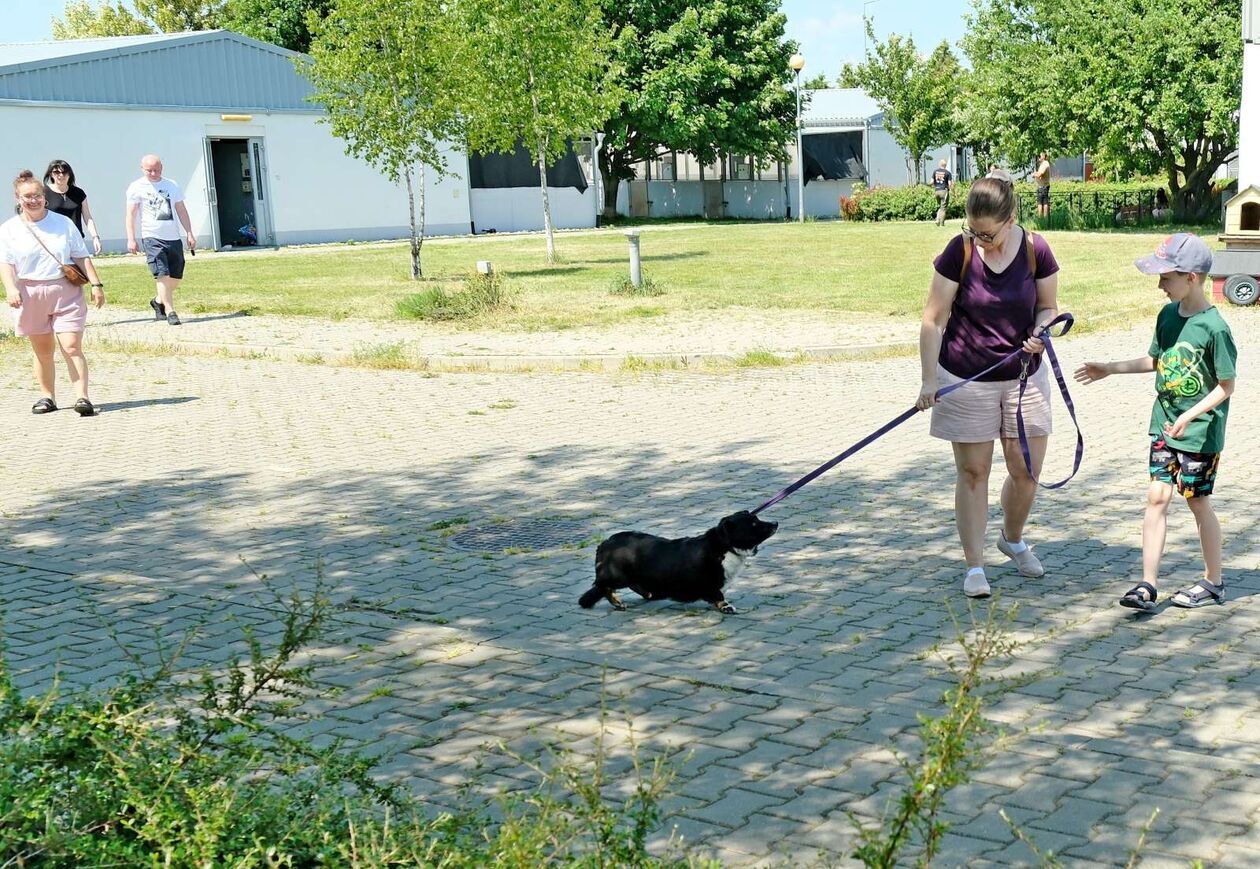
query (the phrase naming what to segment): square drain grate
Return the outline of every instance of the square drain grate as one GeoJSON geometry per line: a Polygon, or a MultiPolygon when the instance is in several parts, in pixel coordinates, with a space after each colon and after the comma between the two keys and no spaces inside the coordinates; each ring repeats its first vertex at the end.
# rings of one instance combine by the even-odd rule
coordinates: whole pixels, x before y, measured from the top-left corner
{"type": "Polygon", "coordinates": [[[464,551],[485,552],[497,552],[509,549],[518,549],[532,551],[545,550],[577,545],[593,536],[597,531],[590,522],[578,519],[553,518],[517,520],[464,530],[448,537],[447,542],[451,547],[464,551]]]}

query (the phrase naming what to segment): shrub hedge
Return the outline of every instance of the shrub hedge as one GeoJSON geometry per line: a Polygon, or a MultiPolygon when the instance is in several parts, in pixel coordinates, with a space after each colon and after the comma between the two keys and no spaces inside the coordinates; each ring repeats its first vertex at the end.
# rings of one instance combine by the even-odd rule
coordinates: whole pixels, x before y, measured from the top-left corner
{"type": "MultiPolygon", "coordinates": [[[[1149,217],[1157,190],[1167,190],[1166,185],[1152,181],[1109,183],[1074,181],[1052,182],[1052,210],[1063,212],[1064,228],[1082,228],[1114,225],[1118,222],[1131,222],[1139,206],[1144,223],[1149,217]]],[[[898,220],[933,220],[938,209],[935,194],[928,184],[898,187],[879,186],[858,191],[851,197],[842,198],[842,211],[847,219],[875,221],[898,220]]],[[[962,219],[971,182],[959,182],[953,189],[947,209],[947,219],[962,219]]],[[[1019,181],[1015,187],[1022,217],[1035,216],[1036,193],[1034,184],[1019,181]]]]}

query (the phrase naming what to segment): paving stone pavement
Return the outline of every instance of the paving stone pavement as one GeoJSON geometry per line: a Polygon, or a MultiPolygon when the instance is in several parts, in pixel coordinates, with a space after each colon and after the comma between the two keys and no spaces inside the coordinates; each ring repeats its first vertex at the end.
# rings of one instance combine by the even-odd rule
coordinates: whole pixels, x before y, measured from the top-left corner
{"type": "MultiPolygon", "coordinates": [[[[274,633],[278,610],[260,580],[310,590],[320,564],[339,614],[313,655],[329,688],[294,727],[323,740],[341,735],[381,760],[380,774],[405,783],[434,807],[450,806],[463,782],[486,791],[527,785],[528,770],[490,746],[500,742],[525,753],[553,741],[584,755],[593,751],[605,697],[612,769],[626,771],[630,728],[643,752],[681,750],[659,848],[672,830],[735,867],[843,859],[856,840],[849,813],[870,821],[905,783],[897,753],[916,750],[917,713],[934,714],[951,679],[942,657],[954,647],[953,612],[965,620],[948,445],[929,439],[919,416],[772,510],[783,526],[729,593],[742,615],[724,617],[700,605],[632,602],[627,613],[575,606],[592,577],[593,539],[620,528],[695,534],[732,509],[750,507],[907,407],[917,392],[917,361],[902,357],[730,372],[472,374],[384,372],[253,359],[91,352],[98,417],[31,416],[29,370],[21,351],[0,352],[0,417],[9,447],[0,458],[0,599],[9,666],[31,691],[49,684],[55,670],[69,684],[100,684],[133,667],[106,630],[143,655],[197,625],[188,666],[218,666],[243,650],[242,628],[274,633]],[[565,533],[524,547],[499,537],[527,520],[565,533]]],[[[1143,866],[1254,865],[1260,857],[1260,606],[1260,544],[1254,531],[1260,470],[1243,459],[1246,434],[1260,422],[1252,348],[1260,345],[1257,311],[1225,310],[1241,346],[1241,371],[1217,500],[1226,536],[1228,604],[1193,612],[1166,608],[1146,617],[1114,605],[1138,569],[1150,380],[1119,376],[1074,392],[1088,444],[1080,476],[1064,490],[1042,493],[1027,533],[1048,569],[1043,579],[1022,579],[991,550],[991,575],[1001,595],[976,609],[1019,604],[1012,631],[1022,647],[993,673],[1011,678],[992,695],[986,714],[1003,728],[970,782],[950,793],[941,865],[1017,865],[1037,862],[998,814],[1003,810],[1034,841],[1075,867],[1124,864],[1153,808],[1161,809],[1143,848],[1143,866]]],[[[1147,348],[1147,323],[1130,330],[1065,338],[1058,345],[1069,369],[1085,358],[1133,358],[1147,348]]],[[[1195,577],[1200,559],[1190,512],[1174,504],[1164,570],[1168,589],[1195,577]]],[[[1072,452],[1061,407],[1047,475],[1063,475],[1072,452]]]]}

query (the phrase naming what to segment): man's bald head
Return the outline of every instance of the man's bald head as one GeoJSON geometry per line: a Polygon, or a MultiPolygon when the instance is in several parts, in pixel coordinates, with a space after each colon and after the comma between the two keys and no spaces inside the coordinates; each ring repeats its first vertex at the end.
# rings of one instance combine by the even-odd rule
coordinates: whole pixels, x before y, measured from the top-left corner
{"type": "Polygon", "coordinates": [[[158,155],[152,154],[148,154],[141,158],[141,168],[147,178],[152,181],[156,181],[161,180],[163,167],[162,160],[158,155]]]}

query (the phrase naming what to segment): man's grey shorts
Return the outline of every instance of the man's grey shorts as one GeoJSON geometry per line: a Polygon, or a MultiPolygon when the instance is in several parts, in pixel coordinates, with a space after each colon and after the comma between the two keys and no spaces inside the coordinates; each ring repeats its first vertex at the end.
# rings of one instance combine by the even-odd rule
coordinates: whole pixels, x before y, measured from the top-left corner
{"type": "Polygon", "coordinates": [[[146,257],[150,271],[155,278],[168,276],[177,279],[182,279],[185,267],[185,259],[182,240],[166,240],[154,238],[143,238],[142,243],[142,249],[146,257]]]}

